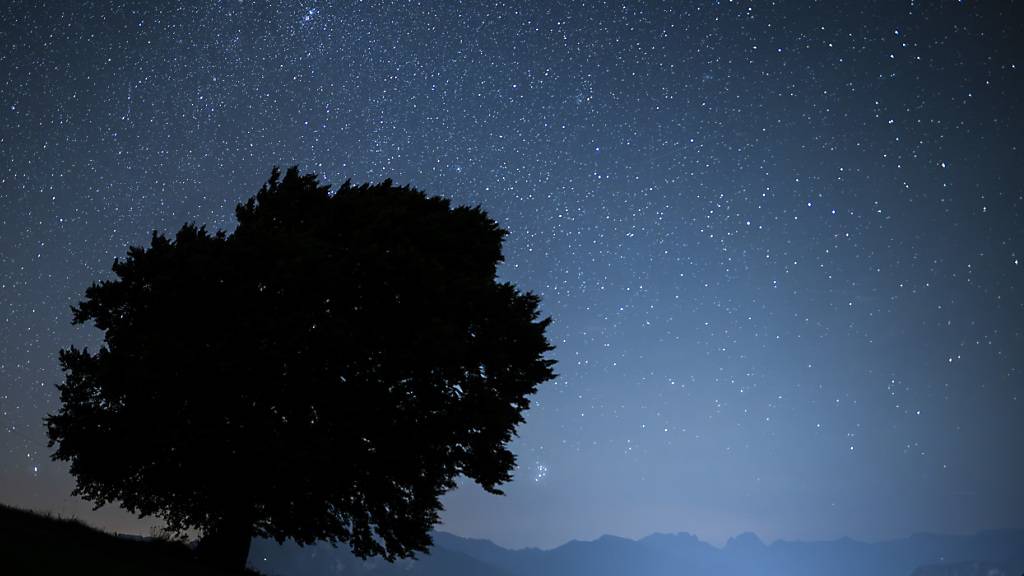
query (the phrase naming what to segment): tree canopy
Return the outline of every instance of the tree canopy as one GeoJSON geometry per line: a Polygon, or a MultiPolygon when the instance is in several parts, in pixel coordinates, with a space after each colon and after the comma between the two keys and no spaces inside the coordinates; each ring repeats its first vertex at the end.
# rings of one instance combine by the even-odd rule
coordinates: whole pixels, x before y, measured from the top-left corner
{"type": "Polygon", "coordinates": [[[60,408],[46,419],[54,459],[68,461],[76,482],[75,493],[101,506],[115,501],[136,514],[160,516],[174,530],[200,529],[211,556],[237,566],[253,535],[308,544],[320,540],[348,543],[357,554],[405,557],[428,548],[444,494],[462,474],[495,494],[510,477],[516,459],[507,447],[538,385],[554,377],[545,331],[551,319],[540,317],[538,297],[496,279],[505,232],[478,207],[451,207],[449,200],[385,182],[332,189],[291,167],[283,177],[277,169],[255,197],[236,208],[237,228],[229,234],[186,224],[171,239],[154,232],[149,247],[133,247],[112,266],[115,278],[93,284],[73,312],[74,324],[93,322],[105,335],[97,352],[72,347],[61,351],[60,408]]]}

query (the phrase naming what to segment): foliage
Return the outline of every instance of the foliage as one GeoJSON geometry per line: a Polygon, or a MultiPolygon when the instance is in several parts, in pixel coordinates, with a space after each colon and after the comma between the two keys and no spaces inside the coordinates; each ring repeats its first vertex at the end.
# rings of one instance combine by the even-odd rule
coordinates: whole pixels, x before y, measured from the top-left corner
{"type": "Polygon", "coordinates": [[[73,312],[75,324],[94,322],[106,337],[98,352],[72,347],[59,354],[67,380],[60,387],[61,407],[46,420],[54,459],[70,462],[78,494],[100,506],[114,501],[141,515],[159,515],[176,531],[198,528],[209,536],[224,533],[252,536],[349,543],[357,554],[405,557],[428,548],[443,494],[463,474],[495,494],[509,478],[516,459],[507,447],[537,385],[553,377],[545,330],[551,319],[539,319],[537,297],[495,279],[505,232],[479,208],[451,207],[448,200],[390,184],[342,186],[334,192],[292,167],[282,179],[277,169],[255,197],[236,209],[238,227],[229,235],[186,224],[172,240],[154,232],[149,248],[134,247],[112,267],[117,279],[95,283],[73,312]]]}

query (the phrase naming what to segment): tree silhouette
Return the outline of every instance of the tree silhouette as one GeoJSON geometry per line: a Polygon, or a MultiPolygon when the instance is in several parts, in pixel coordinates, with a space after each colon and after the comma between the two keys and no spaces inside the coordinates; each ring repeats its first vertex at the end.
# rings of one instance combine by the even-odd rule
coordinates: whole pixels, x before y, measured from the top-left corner
{"type": "Polygon", "coordinates": [[[551,319],[539,319],[538,297],[495,279],[505,232],[479,208],[450,207],[449,201],[386,181],[378,185],[343,185],[335,192],[292,167],[282,179],[277,169],[255,197],[236,209],[238,227],[229,235],[186,224],[172,240],[154,232],[149,248],[134,247],[113,268],[116,279],[93,284],[72,314],[76,325],[92,321],[105,335],[98,352],[72,347],[59,353],[65,376],[58,413],[46,417],[53,459],[67,461],[76,480],[75,493],[100,506],[117,501],[132,513],[161,516],[173,531],[201,530],[200,555],[232,570],[244,567],[251,537],[348,543],[359,556],[407,557],[427,549],[443,495],[462,474],[494,494],[509,478],[516,459],[507,447],[538,384],[554,377],[545,330],[551,319]]]}

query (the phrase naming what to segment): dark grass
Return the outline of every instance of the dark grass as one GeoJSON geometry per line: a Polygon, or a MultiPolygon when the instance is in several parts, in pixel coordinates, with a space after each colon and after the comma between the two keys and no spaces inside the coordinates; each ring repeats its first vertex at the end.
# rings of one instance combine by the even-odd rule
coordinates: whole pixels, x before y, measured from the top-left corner
{"type": "MultiPolygon", "coordinates": [[[[158,539],[116,536],[90,527],[76,520],[61,519],[0,504],[0,576],[52,575],[73,576],[146,576],[227,576],[228,573],[209,568],[196,561],[192,549],[184,543],[158,539]]],[[[256,572],[248,571],[248,576],[259,576],[256,572]]]]}

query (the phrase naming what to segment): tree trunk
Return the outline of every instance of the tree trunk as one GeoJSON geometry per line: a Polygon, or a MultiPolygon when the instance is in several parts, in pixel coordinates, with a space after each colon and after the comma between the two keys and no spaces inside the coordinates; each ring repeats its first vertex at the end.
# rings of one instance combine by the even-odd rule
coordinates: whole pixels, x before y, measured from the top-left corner
{"type": "Polygon", "coordinates": [[[246,567],[252,536],[252,523],[236,517],[222,520],[219,524],[207,530],[199,542],[196,551],[199,558],[204,563],[228,572],[243,573],[246,567]]]}

